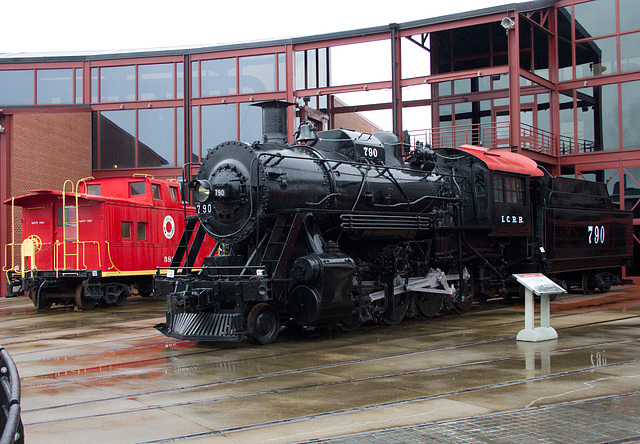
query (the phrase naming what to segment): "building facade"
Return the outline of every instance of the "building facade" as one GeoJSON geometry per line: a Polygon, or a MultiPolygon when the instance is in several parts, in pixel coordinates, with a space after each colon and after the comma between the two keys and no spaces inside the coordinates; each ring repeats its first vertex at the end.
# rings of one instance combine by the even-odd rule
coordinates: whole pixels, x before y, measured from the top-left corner
{"type": "MultiPolygon", "coordinates": [[[[343,126],[369,131],[378,127],[436,147],[454,147],[466,143],[519,152],[535,159],[553,174],[603,181],[620,206],[634,211],[634,224],[640,225],[640,128],[633,109],[640,108],[640,11],[635,0],[538,0],[411,22],[324,35],[236,45],[151,52],[47,55],[0,54],[0,197],[3,201],[34,188],[60,188],[65,179],[144,173],[163,178],[180,178],[186,163],[197,163],[206,150],[225,140],[236,139],[250,142],[261,138],[261,111],[253,103],[274,99],[297,103],[289,111],[290,133],[300,118],[312,119],[321,130],[343,126]]],[[[0,210],[0,244],[12,243],[12,216],[10,205],[0,210]]]]}

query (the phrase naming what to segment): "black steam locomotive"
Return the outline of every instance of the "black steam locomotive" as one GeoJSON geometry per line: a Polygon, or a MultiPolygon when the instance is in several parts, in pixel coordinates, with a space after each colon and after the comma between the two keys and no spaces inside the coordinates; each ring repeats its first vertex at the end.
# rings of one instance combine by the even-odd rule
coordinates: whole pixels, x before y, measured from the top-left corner
{"type": "Polygon", "coordinates": [[[444,311],[465,312],[473,301],[497,295],[507,296],[518,290],[511,277],[513,273],[543,272],[566,286],[580,286],[586,294],[597,288],[604,292],[617,282],[632,256],[632,213],[615,209],[604,184],[552,177],[527,156],[469,146],[434,151],[419,146],[403,159],[403,144],[391,133],[364,134],[342,129],[317,132],[306,121],[300,125],[294,146],[287,143],[286,104],[280,102],[263,103],[263,141],[251,144],[235,141],[224,142],[210,149],[191,185],[198,215],[187,220],[187,228],[166,275],[156,274],[155,295],[168,297],[167,322],[156,327],[166,335],[189,340],[239,341],[247,335],[264,344],[274,341],[283,323],[307,327],[336,325],[350,331],[369,320],[395,324],[407,316],[432,317],[444,311]],[[201,264],[192,263],[206,234],[218,241],[218,249],[201,264]]]}

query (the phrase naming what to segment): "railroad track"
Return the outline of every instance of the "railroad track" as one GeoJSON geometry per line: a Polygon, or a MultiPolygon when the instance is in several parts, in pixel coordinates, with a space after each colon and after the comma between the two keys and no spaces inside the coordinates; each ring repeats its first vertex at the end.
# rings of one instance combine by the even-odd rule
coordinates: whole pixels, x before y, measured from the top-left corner
{"type": "MultiPolygon", "coordinates": [[[[10,326],[0,330],[0,341],[4,341],[17,363],[23,382],[23,418],[27,436],[39,437],[44,429],[59,431],[61,442],[81,424],[94,424],[97,432],[107,424],[127,423],[131,417],[175,415],[193,427],[142,430],[122,442],[167,442],[181,439],[241,436],[299,427],[318,422],[351,422],[351,418],[399,408],[405,410],[439,400],[493,396],[502,391],[580,380],[640,367],[640,339],[624,332],[640,327],[640,309],[614,310],[598,317],[569,313],[552,317],[562,341],[550,348],[539,344],[516,348],[515,335],[522,325],[522,316],[511,308],[477,309],[466,315],[424,322],[410,321],[394,327],[374,326],[352,334],[330,334],[282,335],[280,341],[267,347],[250,344],[200,345],[156,335],[151,327],[165,305],[153,302],[90,313],[55,313],[35,319],[26,313],[17,317],[32,330],[28,339],[21,335],[27,327],[10,326]],[[568,361],[545,370],[543,360],[568,361]],[[534,369],[524,367],[526,362],[534,362],[534,369]]],[[[524,405],[540,405],[554,400],[546,395],[524,405]]],[[[123,440],[116,432],[108,441],[123,440]]]]}

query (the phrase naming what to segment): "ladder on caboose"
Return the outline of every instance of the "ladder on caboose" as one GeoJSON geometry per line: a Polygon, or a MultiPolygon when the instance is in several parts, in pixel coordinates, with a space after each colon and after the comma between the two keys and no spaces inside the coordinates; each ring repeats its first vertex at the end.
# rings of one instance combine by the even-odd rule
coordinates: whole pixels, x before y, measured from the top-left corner
{"type": "Polygon", "coordinates": [[[81,182],[85,184],[85,191],[87,188],[86,180],[93,178],[91,177],[78,179],[74,190],[74,183],[70,180],[65,181],[62,188],[62,216],[63,238],[62,244],[63,254],[63,269],[80,269],[80,253],[79,230],[79,190],[81,182]],[[72,205],[66,205],[67,183],[71,188],[70,193],[75,196],[75,203],[72,205]],[[67,252],[67,245],[68,241],[75,245],[75,253],[71,247],[70,249],[73,252],[67,252]],[[67,265],[67,258],[75,258],[75,263],[71,262],[69,268],[67,265]]]}

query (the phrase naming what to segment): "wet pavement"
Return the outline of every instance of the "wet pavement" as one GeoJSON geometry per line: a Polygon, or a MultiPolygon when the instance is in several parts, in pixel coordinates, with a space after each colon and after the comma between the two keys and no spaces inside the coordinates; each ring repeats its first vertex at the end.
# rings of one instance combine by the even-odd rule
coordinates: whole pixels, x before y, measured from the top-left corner
{"type": "Polygon", "coordinates": [[[520,343],[514,339],[524,324],[524,306],[497,300],[474,306],[467,314],[423,321],[409,320],[395,326],[367,326],[354,333],[283,331],[275,343],[263,347],[249,342],[237,344],[196,343],[163,337],[152,327],[164,319],[165,301],[133,297],[123,306],[81,312],[58,308],[39,314],[27,298],[0,299],[0,341],[16,362],[22,381],[22,415],[27,443],[111,442],[131,443],[185,440],[220,443],[291,442],[375,443],[384,442],[624,442],[640,438],[640,288],[628,286],[587,297],[572,292],[551,303],[551,326],[557,330],[559,339],[537,343],[520,343]]]}

